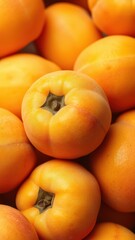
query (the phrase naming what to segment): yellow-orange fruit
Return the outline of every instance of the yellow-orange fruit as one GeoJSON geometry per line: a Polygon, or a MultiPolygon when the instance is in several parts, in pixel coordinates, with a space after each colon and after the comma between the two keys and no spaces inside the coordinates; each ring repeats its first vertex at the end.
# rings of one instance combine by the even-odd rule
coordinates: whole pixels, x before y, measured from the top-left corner
{"type": "Polygon", "coordinates": [[[135,107],[135,39],[132,37],[121,35],[111,36],[105,37],[93,43],[87,47],[80,53],[75,62],[74,66],[74,70],[85,73],[97,81],[98,84],[102,87],[106,94],[108,98],[111,108],[113,112],[121,112],[129,109],[135,107]]]}
{"type": "Polygon", "coordinates": [[[16,115],[21,118],[21,106],[24,94],[34,81],[45,74],[54,71],[60,70],[59,66],[58,66],[54,63],[42,57],[35,54],[27,53],[19,53],[3,58],[0,62],[0,93],[1,91],[0,98],[0,107],[5,108],[12,112],[16,115]]]}
{"type": "Polygon", "coordinates": [[[135,37],[135,24],[134,26],[135,20],[135,1],[129,1],[103,0],[88,0],[88,6],[91,12],[93,20],[96,25],[100,30],[108,35],[118,35],[116,34],[128,35],[134,37],[135,37]]]}
{"type": "Polygon", "coordinates": [[[44,240],[48,239],[51,240],[58,239],[56,240],[83,239],[93,229],[96,223],[97,216],[99,209],[101,200],[100,189],[98,183],[96,179],[92,174],[79,164],[73,161],[69,161],[56,159],[53,159],[40,165],[34,169],[28,178],[24,182],[20,187],[17,193],[16,198],[16,206],[24,215],[34,226],[40,238],[44,240]]]}
{"type": "Polygon", "coordinates": [[[7,0],[0,0],[0,57],[3,57],[13,53],[17,51],[25,46],[29,43],[36,39],[39,35],[43,27],[45,19],[44,16],[44,10],[45,6],[42,0],[20,0],[22,1],[14,0],[15,1],[7,0]]]}
{"type": "Polygon", "coordinates": [[[71,159],[78,158],[91,152],[99,146],[103,140],[110,126],[111,120],[111,112],[109,104],[105,94],[100,86],[91,78],[84,74],[71,70],[61,70],[46,74],[33,83],[24,96],[22,104],[22,117],[26,133],[31,142],[37,149],[45,154],[56,158],[71,159]]]}
{"type": "Polygon", "coordinates": [[[96,224],[95,228],[93,230],[84,240],[117,240],[133,240],[135,239],[135,235],[132,231],[125,227],[121,225],[113,223],[114,222],[106,222],[104,223],[96,224]]]}
{"type": "Polygon", "coordinates": [[[0,193],[2,193],[10,191],[16,188],[28,175],[32,170],[36,164],[36,155],[34,149],[30,143],[26,135],[23,125],[22,121],[15,115],[7,110],[2,108],[0,108],[0,193]]]}
{"type": "Polygon", "coordinates": [[[45,24],[42,31],[40,35],[36,41],[36,45],[39,51],[43,56],[52,61],[57,63],[62,69],[66,69],[68,70],[73,68],[74,61],[81,51],[87,46],[98,39],[102,37],[101,33],[96,27],[87,11],[82,7],[70,3],[64,2],[59,2],[46,7],[45,12],[45,24]]]}
{"type": "Polygon", "coordinates": [[[127,212],[135,212],[135,184],[134,186],[135,178],[135,148],[134,144],[135,136],[135,110],[130,111],[132,112],[127,112],[127,118],[126,116],[126,112],[120,115],[116,121],[111,125],[109,130],[104,140],[100,146],[93,153],[89,155],[88,165],[88,169],[95,175],[99,183],[101,189],[102,197],[103,201],[108,205],[114,209],[118,211],[127,212]]]}
{"type": "Polygon", "coordinates": [[[0,234],[0,238],[4,240],[39,240],[38,236],[34,228],[30,222],[26,219],[20,211],[10,206],[4,205],[5,204],[0,204],[0,226],[1,230],[0,234]]]}

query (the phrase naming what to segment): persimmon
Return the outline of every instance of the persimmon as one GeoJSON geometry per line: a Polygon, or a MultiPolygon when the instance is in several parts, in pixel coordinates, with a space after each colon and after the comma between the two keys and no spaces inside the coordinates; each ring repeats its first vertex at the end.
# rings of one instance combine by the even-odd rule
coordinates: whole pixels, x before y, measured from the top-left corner
{"type": "Polygon", "coordinates": [[[33,82],[43,75],[50,72],[60,70],[60,67],[58,66],[54,63],[36,54],[26,53],[19,53],[3,58],[0,62],[0,93],[1,91],[0,98],[0,107],[5,108],[12,112],[20,118],[21,118],[21,106],[23,97],[26,91],[31,85],[33,82]]]}
{"type": "Polygon", "coordinates": [[[133,240],[135,239],[135,235],[132,231],[125,227],[119,224],[118,224],[111,222],[106,222],[104,223],[100,223],[96,224],[96,225],[93,230],[84,240],[113,240],[117,239],[118,240],[133,240]]]}
{"type": "Polygon", "coordinates": [[[111,112],[109,104],[105,94],[100,86],[91,78],[86,75],[70,70],[61,70],[46,74],[34,82],[27,91],[24,96],[22,104],[22,117],[26,134],[33,146],[41,152],[52,157],[57,158],[73,159],[81,157],[91,152],[99,146],[103,140],[110,126],[111,120],[111,112]]]}
{"type": "Polygon", "coordinates": [[[72,161],[61,160],[57,159],[53,159],[42,164],[35,168],[27,179],[21,185],[17,193],[16,198],[16,206],[27,219],[32,223],[41,239],[59,240],[63,240],[74,239],[81,240],[92,230],[96,223],[96,220],[100,205],[101,198],[99,185],[95,177],[81,165],[72,161]]]}
{"type": "Polygon", "coordinates": [[[120,114],[113,124],[111,124],[110,128],[103,142],[94,152],[89,155],[88,162],[88,168],[94,175],[97,179],[99,183],[101,190],[102,196],[102,200],[109,206],[114,209],[118,211],[125,212],[135,212],[135,184],[134,186],[135,178],[135,149],[134,145],[135,133],[135,110],[127,111],[127,118],[126,116],[126,112],[120,114]],[[130,119],[132,115],[132,120],[130,119]]]}
{"type": "Polygon", "coordinates": [[[88,0],[88,6],[91,12],[93,20],[96,25],[100,30],[108,35],[115,35],[119,34],[124,35],[128,35],[134,37],[135,37],[135,29],[134,25],[135,21],[135,2],[133,1],[128,1],[102,0],[88,0]]]}
{"type": "Polygon", "coordinates": [[[41,55],[59,65],[62,69],[66,69],[68,70],[73,68],[74,61],[81,51],[87,46],[98,39],[102,38],[102,35],[99,30],[95,26],[90,15],[84,8],[78,5],[65,2],[61,2],[52,4],[45,9],[45,24],[41,33],[35,42],[38,49],[41,55]]]}
{"type": "Polygon", "coordinates": [[[127,123],[135,126],[135,109],[131,109],[133,110],[126,111],[121,114],[118,115],[116,119],[117,119],[117,122],[122,122],[120,123],[124,122],[122,123],[127,123]]]}
{"type": "Polygon", "coordinates": [[[28,175],[32,170],[36,164],[36,155],[33,147],[30,143],[26,135],[22,121],[15,115],[6,109],[0,108],[0,193],[8,192],[11,191],[17,187],[28,175]]]}
{"type": "Polygon", "coordinates": [[[26,219],[20,211],[10,206],[4,205],[5,204],[0,204],[0,238],[4,240],[39,240],[38,236],[34,228],[30,222],[26,219]]]}
{"type": "Polygon", "coordinates": [[[11,54],[19,50],[25,46],[29,43],[35,40],[39,35],[43,27],[45,21],[44,12],[45,6],[42,0],[23,0],[19,1],[15,0],[14,1],[6,0],[0,0],[0,57],[3,57],[11,54]]]}
{"type": "Polygon", "coordinates": [[[135,39],[132,37],[121,35],[115,35],[113,36],[108,36],[98,40],[87,47],[80,53],[75,62],[74,66],[74,70],[85,73],[96,80],[99,85],[103,88],[108,98],[111,108],[112,112],[122,112],[130,109],[135,107],[135,39]]]}

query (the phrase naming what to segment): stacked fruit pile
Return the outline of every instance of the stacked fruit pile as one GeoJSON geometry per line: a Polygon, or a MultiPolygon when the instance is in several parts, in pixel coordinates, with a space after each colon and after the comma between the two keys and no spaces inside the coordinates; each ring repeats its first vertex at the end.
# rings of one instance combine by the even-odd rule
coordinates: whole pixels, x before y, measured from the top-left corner
{"type": "Polygon", "coordinates": [[[5,240],[104,240],[114,239],[123,240],[135,240],[135,91],[135,3],[130,1],[84,0],[57,1],[41,0],[24,0],[18,1],[0,0],[0,134],[0,224],[1,228],[0,239],[5,240]]]}

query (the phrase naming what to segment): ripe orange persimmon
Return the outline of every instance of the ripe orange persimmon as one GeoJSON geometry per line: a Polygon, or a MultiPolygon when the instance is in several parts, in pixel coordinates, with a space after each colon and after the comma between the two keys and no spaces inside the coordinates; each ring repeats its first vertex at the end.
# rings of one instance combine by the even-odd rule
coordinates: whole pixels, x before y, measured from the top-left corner
{"type": "Polygon", "coordinates": [[[122,122],[120,123],[124,122],[122,123],[127,123],[135,126],[135,109],[131,109],[133,110],[126,111],[121,114],[119,114],[117,118],[117,122],[122,122]]]}
{"type": "Polygon", "coordinates": [[[35,54],[27,53],[19,53],[3,58],[0,62],[0,93],[1,91],[0,98],[0,107],[5,108],[12,112],[16,115],[21,118],[21,106],[23,97],[26,91],[31,85],[33,82],[43,75],[50,72],[60,70],[60,68],[54,63],[42,57],[35,54]]]}
{"type": "Polygon", "coordinates": [[[100,30],[108,35],[118,35],[116,34],[128,35],[134,37],[135,37],[135,24],[134,26],[135,20],[135,1],[129,1],[103,0],[88,0],[88,6],[91,12],[93,20],[96,25],[100,30]]]}
{"type": "Polygon", "coordinates": [[[35,40],[39,35],[43,27],[45,19],[44,16],[44,8],[45,8],[44,4],[42,0],[23,0],[19,1],[15,0],[14,1],[6,0],[0,0],[0,57],[3,57],[15,52],[22,48],[29,43],[35,40]]]}
{"type": "Polygon", "coordinates": [[[104,222],[106,223],[102,223],[96,224],[96,225],[93,230],[84,240],[113,240],[117,239],[118,240],[133,240],[135,239],[135,235],[132,231],[125,227],[119,224],[116,224],[112,222],[104,222]]]}
{"type": "Polygon", "coordinates": [[[80,53],[75,62],[74,66],[74,70],[85,73],[96,80],[99,85],[103,88],[108,98],[111,108],[113,112],[121,112],[125,110],[129,110],[131,108],[135,107],[135,39],[131,37],[122,35],[116,35],[114,36],[108,36],[96,41],[87,47],[80,53]]]}
{"type": "Polygon", "coordinates": [[[103,142],[93,153],[89,155],[88,164],[88,168],[94,175],[97,179],[99,183],[101,190],[102,196],[102,200],[108,205],[114,209],[118,211],[127,212],[135,212],[135,183],[134,185],[135,179],[135,144],[134,146],[135,140],[135,110],[131,110],[120,115],[111,126],[103,142]]]}
{"type": "Polygon", "coordinates": [[[37,240],[39,239],[37,234],[34,228],[30,222],[26,219],[20,211],[10,206],[4,205],[5,204],[0,204],[0,238],[3,240],[37,240]]]}
{"type": "Polygon", "coordinates": [[[24,130],[23,124],[22,122],[17,116],[5,109],[0,108],[0,193],[2,193],[10,191],[16,188],[26,177],[32,170],[36,164],[36,155],[32,145],[30,143],[28,139],[24,130]]]}
{"type": "Polygon", "coordinates": [[[58,64],[62,69],[66,69],[68,70],[73,68],[74,61],[81,51],[87,46],[98,39],[102,37],[101,33],[95,26],[89,14],[84,8],[77,5],[65,2],[58,2],[60,3],[55,3],[45,8],[45,24],[41,33],[36,41],[36,45],[41,55],[54,62],[58,64]]]}
{"type": "Polygon", "coordinates": [[[55,72],[49,73],[35,81],[27,91],[24,96],[22,104],[22,117],[26,133],[29,139],[35,148],[47,155],[57,158],[61,158],[72,159],[81,157],[95,150],[102,142],[110,126],[111,118],[111,110],[107,99],[101,87],[92,79],[86,75],[70,70],[61,70],[55,72]]]}
{"type": "Polygon", "coordinates": [[[16,203],[17,207],[32,224],[35,228],[39,236],[43,240],[49,239],[50,240],[63,240],[74,239],[81,240],[92,230],[96,223],[96,220],[100,205],[101,198],[100,193],[100,189],[97,181],[95,177],[81,165],[72,161],[54,159],[40,165],[33,170],[31,174],[24,182],[20,187],[17,193],[16,198],[16,203]]]}

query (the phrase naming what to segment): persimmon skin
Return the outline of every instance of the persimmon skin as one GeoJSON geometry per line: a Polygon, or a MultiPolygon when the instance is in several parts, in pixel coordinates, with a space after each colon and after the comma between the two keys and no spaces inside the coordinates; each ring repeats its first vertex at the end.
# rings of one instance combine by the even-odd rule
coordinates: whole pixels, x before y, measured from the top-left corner
{"type": "Polygon", "coordinates": [[[84,48],[98,39],[102,38],[102,34],[100,32],[95,26],[93,22],[89,13],[82,7],[78,5],[65,2],[59,2],[52,4],[45,9],[45,24],[41,33],[35,42],[37,48],[41,55],[59,65],[61,69],[65,69],[70,70],[73,68],[74,62],[79,54],[84,48]]]}
{"type": "Polygon", "coordinates": [[[31,86],[26,93],[23,99],[22,106],[22,117],[26,133],[29,139],[35,148],[47,155],[57,158],[72,159],[86,155],[95,149],[103,140],[110,126],[111,118],[111,111],[106,96],[103,91],[95,81],[87,76],[71,70],[60,70],[62,71],[53,72],[45,75],[39,79],[33,84],[31,86]],[[43,108],[42,106],[45,102],[50,92],[58,96],[64,96],[64,106],[58,110],[55,114],[51,113],[48,109],[43,108]]]}
{"type": "Polygon", "coordinates": [[[26,135],[22,121],[15,115],[7,110],[2,108],[0,108],[0,161],[0,193],[3,193],[11,191],[17,187],[28,175],[32,170],[36,164],[36,155],[33,147],[30,143],[26,135]]]}
{"type": "Polygon", "coordinates": [[[120,113],[116,119],[117,119],[117,122],[125,123],[130,124],[135,126],[135,109],[131,109],[131,110],[123,112],[121,115],[120,113]]]}
{"type": "Polygon", "coordinates": [[[54,63],[36,54],[28,53],[17,53],[10,56],[3,58],[0,62],[0,93],[1,91],[0,98],[0,107],[5,108],[13,113],[21,119],[21,106],[24,94],[34,81],[45,74],[54,71],[60,70],[60,67],[54,63]]]}
{"type": "Polygon", "coordinates": [[[108,35],[125,35],[135,37],[135,29],[134,25],[135,19],[135,5],[134,1],[130,2],[131,1],[123,1],[123,2],[112,0],[111,1],[105,0],[96,0],[98,1],[92,0],[88,0],[88,7],[91,12],[93,20],[96,26],[103,32],[108,35]]]}
{"type": "Polygon", "coordinates": [[[77,71],[82,72],[95,79],[99,85],[103,88],[108,98],[111,109],[113,113],[118,113],[129,110],[135,107],[135,96],[134,98],[135,87],[135,38],[123,35],[114,35],[112,36],[107,36],[103,38],[98,40],[87,47],[80,53],[76,60],[74,64],[74,68],[73,69],[77,71]]]}
{"type": "Polygon", "coordinates": [[[134,240],[135,236],[135,235],[132,231],[125,227],[119,224],[118,224],[111,222],[106,222],[104,223],[100,223],[96,224],[95,228],[93,229],[92,233],[91,233],[83,240],[113,240],[117,239],[122,240],[134,240]]]}
{"type": "Polygon", "coordinates": [[[16,198],[16,206],[24,215],[34,226],[38,234],[41,239],[59,240],[78,239],[83,239],[93,228],[96,222],[97,215],[99,210],[101,198],[100,193],[100,189],[97,181],[95,177],[80,164],[72,161],[61,160],[57,159],[52,159],[42,164],[35,168],[31,174],[26,180],[20,187],[17,193],[16,198]],[[54,193],[54,198],[51,207],[40,212],[36,205],[39,188],[50,193],[54,193]]]}
{"type": "Polygon", "coordinates": [[[39,240],[39,239],[35,230],[31,223],[25,218],[21,212],[13,207],[2,204],[0,204],[0,233],[1,239],[6,240],[10,239],[11,240],[39,240]]]}
{"type": "Polygon", "coordinates": [[[102,198],[105,203],[114,209],[118,211],[125,212],[135,212],[135,185],[133,184],[135,180],[135,150],[134,146],[135,130],[135,111],[131,109],[131,112],[127,110],[127,117],[125,112],[118,117],[113,124],[111,124],[110,128],[103,142],[93,153],[89,155],[88,164],[88,168],[96,177],[99,183],[101,190],[102,194],[102,198]]]}
{"type": "Polygon", "coordinates": [[[14,2],[13,2],[9,0],[0,0],[0,31],[1,35],[0,40],[0,58],[10,55],[20,50],[28,44],[36,39],[39,35],[42,30],[45,21],[44,14],[44,10],[45,6],[42,0],[24,0],[20,1],[14,0],[14,2]]]}

